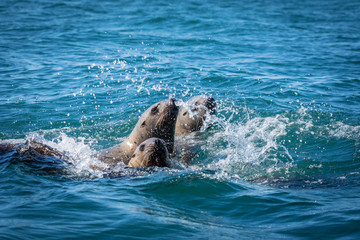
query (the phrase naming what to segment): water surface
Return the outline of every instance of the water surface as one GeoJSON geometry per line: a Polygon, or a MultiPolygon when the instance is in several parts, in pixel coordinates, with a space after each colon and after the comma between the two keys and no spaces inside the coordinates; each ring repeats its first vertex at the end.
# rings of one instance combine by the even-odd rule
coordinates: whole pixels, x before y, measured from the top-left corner
{"type": "Polygon", "coordinates": [[[164,1],[51,1],[47,0],[21,1],[4,1],[0,2],[0,142],[20,143],[33,138],[67,153],[76,161],[63,172],[47,172],[21,162],[12,154],[0,155],[0,238],[5,239],[100,239],[190,239],[289,239],[358,239],[360,235],[360,26],[360,1],[220,1],[183,1],[179,3],[164,1]],[[219,104],[213,127],[199,134],[179,140],[196,144],[197,158],[188,166],[139,172],[127,170],[116,176],[105,176],[88,168],[88,164],[95,160],[90,154],[120,142],[131,132],[142,112],[154,103],[172,97],[177,98],[179,104],[197,94],[212,94],[219,104]]]}

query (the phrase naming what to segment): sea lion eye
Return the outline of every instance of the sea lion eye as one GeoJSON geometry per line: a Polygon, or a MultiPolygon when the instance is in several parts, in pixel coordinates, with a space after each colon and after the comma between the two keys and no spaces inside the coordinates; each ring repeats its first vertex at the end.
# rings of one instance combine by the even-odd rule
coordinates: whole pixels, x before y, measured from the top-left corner
{"type": "Polygon", "coordinates": [[[159,112],[158,107],[159,106],[156,106],[152,108],[151,111],[152,114],[155,114],[159,112]]]}
{"type": "Polygon", "coordinates": [[[140,145],[139,149],[140,151],[144,151],[145,147],[145,144],[141,144],[143,145],[140,145]]]}
{"type": "Polygon", "coordinates": [[[186,112],[184,112],[183,115],[184,116],[188,113],[186,112]]]}
{"type": "Polygon", "coordinates": [[[146,121],[144,121],[141,125],[140,127],[142,128],[146,126],[146,121]]]}
{"type": "Polygon", "coordinates": [[[134,153],[131,158],[134,158],[136,155],[134,153]]]}

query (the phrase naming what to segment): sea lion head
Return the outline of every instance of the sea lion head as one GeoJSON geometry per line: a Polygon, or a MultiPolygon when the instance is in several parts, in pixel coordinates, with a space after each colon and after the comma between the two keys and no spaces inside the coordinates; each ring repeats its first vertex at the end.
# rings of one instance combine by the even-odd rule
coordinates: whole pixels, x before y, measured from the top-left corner
{"type": "Polygon", "coordinates": [[[216,112],[216,102],[214,98],[210,96],[200,95],[194,97],[187,101],[183,107],[179,111],[177,120],[175,133],[176,135],[180,134],[189,133],[195,131],[199,131],[203,125],[205,120],[208,115],[214,115],[216,112]]]}
{"type": "Polygon", "coordinates": [[[162,167],[168,167],[169,155],[165,142],[161,139],[157,138],[150,138],[141,143],[136,149],[130,160],[128,165],[131,167],[155,167],[153,166],[162,167]]]}
{"type": "Polygon", "coordinates": [[[173,151],[176,120],[178,112],[178,108],[175,103],[175,99],[171,98],[170,99],[159,102],[153,105],[143,113],[140,119],[134,129],[129,138],[132,143],[136,146],[142,142],[149,138],[159,138],[164,140],[166,144],[168,151],[171,152],[173,151]]]}

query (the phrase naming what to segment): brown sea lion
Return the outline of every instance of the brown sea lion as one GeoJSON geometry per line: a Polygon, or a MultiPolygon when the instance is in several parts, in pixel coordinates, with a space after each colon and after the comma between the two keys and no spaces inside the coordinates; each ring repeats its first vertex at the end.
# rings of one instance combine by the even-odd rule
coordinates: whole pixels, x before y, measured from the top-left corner
{"type": "Polygon", "coordinates": [[[216,102],[214,98],[210,96],[201,95],[193,97],[189,100],[180,108],[177,119],[175,131],[175,135],[187,134],[195,131],[199,131],[203,125],[206,119],[207,115],[211,115],[215,114],[216,110],[216,102]]]}
{"type": "Polygon", "coordinates": [[[155,167],[153,166],[162,167],[166,167],[170,164],[168,164],[169,160],[169,154],[165,143],[162,139],[156,138],[150,138],[141,143],[136,149],[129,162],[128,166],[133,167],[155,167]]]}
{"type": "Polygon", "coordinates": [[[175,99],[169,99],[157,103],[153,105],[143,113],[129,137],[120,144],[110,148],[100,151],[97,155],[98,159],[104,162],[110,166],[115,166],[118,162],[122,162],[128,164],[135,150],[141,143],[150,138],[156,137],[164,140],[167,148],[168,152],[173,152],[174,144],[174,138],[176,119],[178,112],[178,108],[175,104],[175,99]]]}
{"type": "Polygon", "coordinates": [[[19,155],[25,157],[27,156],[30,157],[46,156],[67,160],[69,159],[65,154],[45,144],[39,142],[35,140],[29,140],[24,143],[20,144],[12,144],[10,143],[0,144],[0,153],[11,152],[9,151],[14,151],[19,155]]]}
{"type": "Polygon", "coordinates": [[[23,163],[35,170],[37,170],[48,173],[65,173],[64,171],[66,167],[72,164],[69,157],[65,155],[65,153],[57,150],[47,145],[32,139],[25,142],[26,143],[10,144],[0,144],[0,154],[10,154],[7,156],[11,158],[11,163],[23,163]]]}
{"type": "Polygon", "coordinates": [[[63,153],[45,144],[39,142],[35,140],[30,140],[32,141],[27,141],[26,143],[19,146],[16,151],[17,153],[25,156],[25,155],[33,157],[42,156],[47,156],[61,159],[65,160],[69,160],[69,157],[67,156],[63,153]]]}

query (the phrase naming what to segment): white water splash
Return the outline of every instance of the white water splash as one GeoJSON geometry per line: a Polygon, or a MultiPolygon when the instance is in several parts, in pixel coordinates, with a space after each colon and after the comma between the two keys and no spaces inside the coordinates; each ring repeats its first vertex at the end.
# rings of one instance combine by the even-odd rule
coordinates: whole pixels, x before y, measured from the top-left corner
{"type": "Polygon", "coordinates": [[[329,133],[330,135],[339,138],[344,138],[357,141],[357,143],[360,139],[360,126],[353,126],[337,121],[332,126],[332,128],[329,133]]]}
{"type": "MultiPolygon", "coordinates": [[[[286,135],[286,129],[289,124],[289,119],[280,115],[273,117],[256,117],[244,123],[232,123],[229,121],[220,120],[222,129],[218,131],[207,140],[208,147],[207,148],[215,161],[208,163],[205,167],[206,169],[215,170],[217,178],[225,179],[232,178],[244,178],[248,177],[252,178],[254,176],[245,176],[248,174],[252,174],[260,172],[270,172],[279,167],[283,168],[293,164],[293,158],[286,147],[282,143],[278,141],[279,138],[286,135]]],[[[196,165],[194,169],[198,167],[196,165]]]]}
{"type": "Polygon", "coordinates": [[[107,166],[95,157],[96,151],[90,147],[97,141],[90,139],[86,139],[83,137],[73,138],[62,132],[58,136],[51,140],[46,140],[43,136],[36,133],[31,133],[26,137],[26,141],[36,140],[36,141],[47,145],[66,155],[70,159],[68,160],[71,164],[67,168],[69,174],[74,176],[81,177],[102,177],[102,172],[97,170],[92,169],[91,166],[96,166],[105,168],[107,166]]]}

